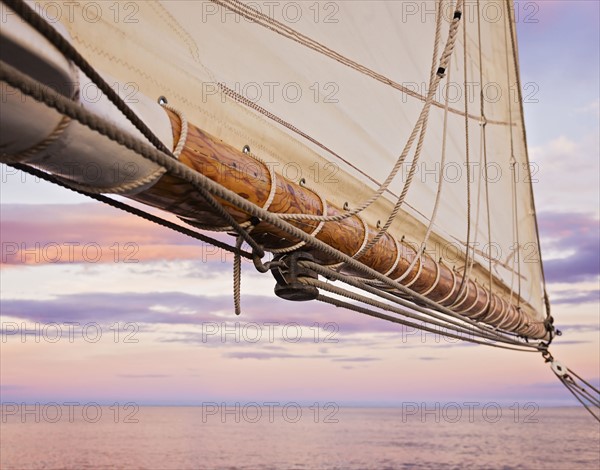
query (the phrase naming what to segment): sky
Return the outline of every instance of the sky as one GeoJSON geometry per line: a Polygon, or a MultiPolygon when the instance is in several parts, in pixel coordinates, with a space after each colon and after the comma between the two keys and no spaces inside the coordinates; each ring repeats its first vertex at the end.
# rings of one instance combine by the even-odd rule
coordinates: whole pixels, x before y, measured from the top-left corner
{"type": "MultiPolygon", "coordinates": [[[[233,313],[231,257],[208,246],[34,179],[2,165],[1,213],[2,261],[2,338],[0,344],[0,389],[2,402],[66,401],[133,402],[140,404],[199,404],[205,402],[260,401],[336,402],[341,405],[396,405],[408,401],[495,401],[558,405],[575,403],[538,354],[520,353],[457,342],[429,333],[392,327],[387,323],[323,305],[285,302],[272,295],[273,279],[243,262],[242,315],[237,319],[233,313]],[[23,257],[14,253],[22,247],[35,250],[23,257]]],[[[530,158],[540,169],[534,187],[552,313],[562,334],[551,347],[555,357],[594,383],[600,379],[599,218],[599,7],[596,1],[517,2],[524,15],[518,23],[522,83],[534,92],[524,105],[530,158]]]]}

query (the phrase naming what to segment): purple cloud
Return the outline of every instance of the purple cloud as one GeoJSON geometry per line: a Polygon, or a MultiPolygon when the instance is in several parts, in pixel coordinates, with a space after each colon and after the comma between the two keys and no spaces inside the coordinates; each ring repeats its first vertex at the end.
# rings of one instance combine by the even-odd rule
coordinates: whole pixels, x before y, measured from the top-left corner
{"type": "Polygon", "coordinates": [[[570,290],[565,292],[561,292],[561,297],[557,299],[553,299],[553,304],[558,305],[558,304],[577,305],[588,303],[598,303],[600,300],[600,290],[584,291],[570,290]]]}
{"type": "MultiPolygon", "coordinates": [[[[213,270],[231,266],[224,261],[231,259],[231,255],[222,250],[126,213],[99,204],[45,205],[2,204],[0,233],[2,240],[1,264],[10,265],[26,264],[31,265],[78,263],[108,263],[121,262],[132,263],[179,259],[188,260],[201,259],[204,264],[211,263],[213,270]]],[[[228,243],[232,243],[232,237],[221,233],[210,233],[212,237],[228,243]]],[[[149,210],[163,217],[175,219],[156,210],[149,210]]],[[[207,270],[199,270],[200,275],[207,270]]],[[[174,219],[181,225],[186,225],[174,219]]]]}
{"type": "MultiPolygon", "coordinates": [[[[233,301],[230,295],[217,296],[195,295],[178,292],[125,293],[97,293],[61,295],[51,300],[19,299],[6,299],[1,301],[2,309],[4,315],[40,323],[87,322],[111,323],[117,321],[127,321],[145,324],[198,325],[208,322],[273,323],[289,325],[294,324],[319,330],[320,338],[338,338],[342,335],[348,335],[371,332],[399,334],[403,331],[400,326],[317,303],[289,302],[275,297],[254,295],[243,295],[242,300],[242,316],[238,318],[233,315],[233,301]],[[231,312],[231,315],[217,316],[221,312],[231,312]]],[[[304,338],[307,342],[312,338],[304,338]]],[[[186,340],[193,341],[193,337],[186,340]]]]}
{"type": "Polygon", "coordinates": [[[565,258],[555,259],[548,259],[544,263],[546,278],[548,282],[574,283],[593,279],[600,274],[600,221],[591,214],[575,213],[541,213],[539,217],[543,248],[561,252],[575,251],[572,255],[565,258]]]}

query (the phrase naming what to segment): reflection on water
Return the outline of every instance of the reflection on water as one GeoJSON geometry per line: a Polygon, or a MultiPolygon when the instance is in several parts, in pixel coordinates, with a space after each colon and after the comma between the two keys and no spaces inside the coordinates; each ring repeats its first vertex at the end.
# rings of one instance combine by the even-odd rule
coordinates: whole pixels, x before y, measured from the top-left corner
{"type": "Polygon", "coordinates": [[[490,407],[485,409],[461,405],[420,407],[416,404],[398,408],[338,408],[334,404],[300,408],[294,405],[283,408],[265,404],[248,406],[164,407],[67,407],[4,406],[2,412],[0,465],[2,469],[59,468],[81,469],[98,468],[196,469],[234,468],[245,469],[403,469],[440,468],[480,469],[487,468],[518,469],[579,469],[600,468],[600,430],[596,422],[580,408],[515,409],[490,407]]]}

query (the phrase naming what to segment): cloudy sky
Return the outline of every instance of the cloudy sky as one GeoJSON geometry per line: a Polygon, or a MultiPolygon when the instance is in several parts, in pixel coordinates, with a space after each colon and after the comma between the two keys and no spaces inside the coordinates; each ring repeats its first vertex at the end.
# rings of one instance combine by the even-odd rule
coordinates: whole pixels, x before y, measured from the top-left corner
{"type": "MultiPolygon", "coordinates": [[[[242,294],[243,312],[240,319],[233,317],[231,291],[231,258],[213,248],[58,189],[2,166],[2,303],[1,384],[3,401],[83,401],[188,404],[206,401],[262,400],[335,401],[341,404],[396,404],[405,401],[533,401],[542,404],[573,403],[539,356],[459,343],[416,331],[391,328],[389,324],[321,305],[289,303],[272,296],[273,278],[259,274],[245,262],[242,294]],[[13,255],[23,245],[27,248],[42,247],[41,254],[22,257],[13,255]],[[62,337],[48,324],[62,324],[62,337]]],[[[553,346],[554,356],[596,383],[599,376],[599,105],[599,9],[597,1],[540,1],[532,22],[518,22],[522,82],[535,91],[525,106],[530,157],[539,169],[534,186],[549,290],[557,325],[564,333],[553,346]]]]}

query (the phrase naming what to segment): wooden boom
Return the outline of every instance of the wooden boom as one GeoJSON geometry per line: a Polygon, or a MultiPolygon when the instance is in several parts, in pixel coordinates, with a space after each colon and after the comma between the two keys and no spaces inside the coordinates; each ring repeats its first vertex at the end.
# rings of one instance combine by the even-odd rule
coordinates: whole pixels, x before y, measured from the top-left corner
{"type": "MultiPolygon", "coordinates": [[[[360,262],[394,280],[402,278],[399,282],[420,294],[466,317],[477,320],[498,328],[531,338],[544,339],[547,333],[544,323],[531,320],[522,310],[499,295],[469,279],[465,280],[466,286],[459,298],[462,275],[424,253],[409,274],[402,277],[418,253],[414,248],[386,233],[373,247],[358,258],[360,262]]],[[[249,154],[234,148],[214,138],[189,123],[187,141],[178,160],[262,208],[268,202],[272,184],[277,186],[268,210],[280,214],[309,214],[322,215],[325,201],[313,191],[277,174],[273,183],[269,167],[249,154]]],[[[193,225],[214,230],[221,228],[223,223],[191,185],[176,177],[165,174],[150,188],[131,197],[138,201],[172,212],[193,225]]],[[[368,225],[358,214],[338,222],[326,222],[319,228],[319,222],[290,220],[291,224],[310,234],[314,233],[317,239],[350,256],[359,252],[364,242],[373,239],[377,233],[377,229],[368,225]]],[[[252,231],[251,236],[269,251],[285,250],[299,243],[280,229],[261,221],[252,231]]],[[[220,199],[230,214],[240,223],[248,222],[252,216],[220,199]]],[[[181,123],[178,115],[167,109],[171,122],[175,141],[178,141],[181,131],[181,123]]],[[[302,249],[310,253],[320,262],[326,265],[336,262],[313,248],[307,246],[302,249]]],[[[345,211],[327,201],[327,215],[334,216],[345,211]]]]}

